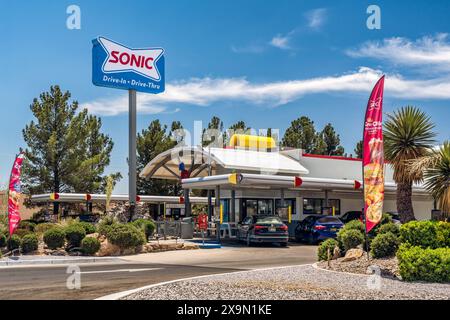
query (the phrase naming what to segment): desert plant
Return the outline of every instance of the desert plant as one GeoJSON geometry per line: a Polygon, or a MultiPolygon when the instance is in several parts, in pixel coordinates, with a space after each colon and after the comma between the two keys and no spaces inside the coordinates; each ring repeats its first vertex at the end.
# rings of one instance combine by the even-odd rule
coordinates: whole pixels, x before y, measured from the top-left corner
{"type": "Polygon", "coordinates": [[[53,223],[41,223],[36,225],[35,230],[36,233],[41,235],[43,234],[50,229],[57,227],[57,224],[53,223]]]}
{"type": "Polygon", "coordinates": [[[399,263],[399,271],[403,280],[410,281],[420,281],[443,282],[450,282],[450,248],[439,248],[435,249],[427,248],[426,249],[415,246],[411,246],[408,244],[402,244],[397,252],[397,256],[399,263]]]}
{"type": "Polygon", "coordinates": [[[328,260],[328,249],[330,252],[331,256],[333,256],[334,250],[338,245],[338,242],[334,239],[327,239],[320,244],[318,248],[318,257],[319,261],[328,260]]]}
{"type": "Polygon", "coordinates": [[[0,248],[2,248],[6,246],[7,244],[7,240],[6,236],[2,233],[0,233],[0,248]]]}
{"type": "Polygon", "coordinates": [[[16,250],[14,249],[19,249],[21,244],[21,238],[15,234],[11,236],[9,240],[8,238],[7,246],[9,251],[16,250]]]}
{"type": "Polygon", "coordinates": [[[79,222],[79,226],[80,224],[84,229],[87,235],[88,234],[92,234],[98,231],[94,224],[88,222],[82,221],[83,222],[79,222]]]}
{"type": "Polygon", "coordinates": [[[34,230],[35,232],[36,223],[33,222],[28,220],[23,220],[19,222],[19,224],[18,228],[21,229],[25,229],[33,232],[34,230]]]}
{"type": "Polygon", "coordinates": [[[100,241],[96,238],[92,237],[85,237],[81,242],[81,246],[83,253],[87,254],[88,255],[92,255],[99,251],[101,245],[100,241]]]}
{"type": "Polygon", "coordinates": [[[14,234],[20,237],[21,238],[22,238],[27,235],[29,234],[33,234],[33,231],[31,231],[27,229],[16,229],[14,232],[14,234]]]}
{"type": "Polygon", "coordinates": [[[355,229],[351,229],[347,230],[343,229],[338,233],[339,237],[339,241],[341,242],[341,245],[346,252],[350,249],[355,248],[364,243],[364,236],[360,231],[355,229]]]}
{"type": "Polygon", "coordinates": [[[421,158],[429,153],[434,142],[435,133],[433,131],[434,125],[426,114],[416,107],[407,106],[397,111],[392,114],[388,114],[388,118],[384,126],[384,145],[385,157],[390,163],[394,170],[394,179],[397,184],[397,208],[402,224],[415,219],[412,203],[412,183],[422,181],[422,174],[415,173],[409,169],[409,162],[415,159],[421,158]]]}
{"type": "Polygon", "coordinates": [[[85,238],[86,234],[86,232],[83,226],[79,223],[73,223],[75,224],[71,224],[64,229],[65,235],[66,238],[70,247],[80,247],[81,243],[81,241],[85,238]]]}
{"type": "Polygon", "coordinates": [[[65,233],[63,229],[59,227],[55,227],[51,229],[50,229],[45,232],[43,237],[44,241],[48,248],[53,250],[59,248],[63,247],[65,242],[65,233]]]}
{"type": "Polygon", "coordinates": [[[381,233],[376,236],[371,242],[371,255],[375,258],[382,258],[387,257],[394,256],[398,248],[399,244],[399,240],[397,236],[391,232],[384,232],[386,233],[381,233]]]}
{"type": "Polygon", "coordinates": [[[39,241],[37,236],[34,234],[27,234],[29,235],[25,235],[22,239],[21,245],[22,251],[23,253],[27,253],[32,252],[37,250],[38,248],[39,241]]]}
{"type": "Polygon", "coordinates": [[[386,223],[388,224],[381,225],[378,231],[378,234],[382,234],[390,232],[396,236],[398,237],[400,233],[400,229],[399,226],[393,223],[386,223]]]}
{"type": "Polygon", "coordinates": [[[144,233],[147,239],[151,236],[152,236],[154,231],[156,228],[156,226],[154,222],[150,220],[142,219],[138,219],[134,221],[133,220],[132,224],[139,229],[141,229],[144,233]]]}
{"type": "Polygon", "coordinates": [[[125,249],[135,247],[141,245],[145,243],[145,236],[143,232],[134,226],[130,224],[112,224],[107,232],[107,238],[112,244],[116,245],[122,249],[125,249]]]}

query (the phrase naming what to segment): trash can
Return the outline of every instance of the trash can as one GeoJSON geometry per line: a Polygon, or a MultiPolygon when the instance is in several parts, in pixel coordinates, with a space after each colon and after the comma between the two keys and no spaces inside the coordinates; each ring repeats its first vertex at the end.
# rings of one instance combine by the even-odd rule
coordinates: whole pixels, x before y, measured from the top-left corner
{"type": "Polygon", "coordinates": [[[188,218],[183,218],[181,222],[181,238],[184,239],[192,239],[193,237],[194,226],[193,225],[193,221],[191,217],[186,217],[188,218]]]}

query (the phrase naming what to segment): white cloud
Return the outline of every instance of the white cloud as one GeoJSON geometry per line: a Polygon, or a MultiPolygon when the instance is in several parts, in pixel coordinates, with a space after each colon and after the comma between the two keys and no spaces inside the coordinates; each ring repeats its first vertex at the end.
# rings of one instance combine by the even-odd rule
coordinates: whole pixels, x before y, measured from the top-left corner
{"type": "MultiPolygon", "coordinates": [[[[205,106],[222,101],[237,101],[261,105],[268,107],[274,107],[294,101],[305,95],[312,94],[341,93],[366,93],[370,91],[381,75],[381,71],[365,67],[362,67],[356,71],[336,76],[318,77],[309,79],[263,83],[252,83],[244,78],[195,78],[185,81],[180,81],[168,84],[164,93],[156,95],[138,94],[138,113],[160,113],[175,112],[168,109],[171,104],[178,107],[182,104],[205,106]]],[[[386,75],[386,94],[392,97],[411,99],[450,99],[450,79],[443,78],[428,80],[407,80],[396,74],[386,75]]],[[[92,113],[104,115],[115,115],[128,112],[128,99],[125,95],[116,98],[108,99],[102,99],[82,104],[82,106],[88,108],[92,113]]]]}
{"type": "Polygon", "coordinates": [[[348,50],[347,54],[352,57],[365,57],[388,61],[397,65],[432,67],[437,70],[450,71],[450,43],[448,40],[448,34],[442,33],[435,36],[426,36],[413,41],[406,38],[398,37],[389,38],[375,42],[373,41],[365,43],[358,48],[353,50],[348,50]]]}
{"type": "Polygon", "coordinates": [[[318,8],[320,9],[315,9],[307,12],[305,15],[308,21],[308,27],[312,28],[313,29],[319,29],[325,22],[326,18],[327,10],[323,8],[318,8]]]}
{"type": "Polygon", "coordinates": [[[290,49],[289,40],[290,42],[290,36],[288,35],[284,36],[280,35],[277,35],[271,39],[270,44],[271,45],[278,48],[283,50],[287,50],[290,49]]]}

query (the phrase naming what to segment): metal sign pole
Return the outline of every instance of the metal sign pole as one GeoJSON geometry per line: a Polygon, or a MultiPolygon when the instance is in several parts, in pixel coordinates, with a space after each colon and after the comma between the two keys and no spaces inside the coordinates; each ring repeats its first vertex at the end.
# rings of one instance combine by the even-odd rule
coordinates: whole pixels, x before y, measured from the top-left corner
{"type": "Polygon", "coordinates": [[[136,95],[136,90],[129,90],[129,221],[131,221],[133,216],[135,212],[136,204],[136,176],[137,172],[136,165],[136,148],[137,150],[136,141],[136,110],[137,106],[136,95]]]}

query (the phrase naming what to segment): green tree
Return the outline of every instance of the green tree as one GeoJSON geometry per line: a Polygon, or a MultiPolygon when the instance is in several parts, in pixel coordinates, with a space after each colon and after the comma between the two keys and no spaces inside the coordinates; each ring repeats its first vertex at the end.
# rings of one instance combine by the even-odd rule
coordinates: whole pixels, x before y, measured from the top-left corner
{"type": "Polygon", "coordinates": [[[354,150],[355,154],[355,158],[356,157],[360,159],[364,158],[363,157],[363,141],[361,140],[359,141],[358,141],[354,150]]]}
{"type": "Polygon", "coordinates": [[[435,134],[433,131],[434,125],[426,114],[416,107],[408,106],[386,116],[388,117],[384,127],[384,148],[386,161],[389,161],[394,170],[394,174],[393,178],[397,185],[397,208],[402,224],[415,219],[412,203],[412,183],[419,182],[422,178],[422,173],[415,173],[409,169],[409,163],[414,160],[420,158],[429,154],[431,147],[435,142],[434,138],[435,134]]]}
{"type": "MultiPolygon", "coordinates": [[[[86,108],[78,113],[78,101],[69,102],[71,95],[68,91],[62,92],[59,86],[52,86],[49,92],[42,93],[39,98],[35,98],[30,108],[36,120],[27,125],[23,131],[23,136],[27,146],[25,150],[25,159],[23,167],[23,175],[24,189],[31,193],[60,192],[92,192],[99,191],[101,187],[102,175],[105,168],[109,163],[109,159],[113,144],[108,136],[100,133],[101,125],[100,119],[94,116],[88,116],[86,108]]],[[[59,205],[55,203],[53,213],[58,214],[59,205]]]]}
{"type": "Polygon", "coordinates": [[[344,153],[344,148],[340,144],[340,136],[336,132],[333,126],[329,122],[320,133],[316,140],[316,145],[315,149],[316,153],[323,154],[331,156],[342,156],[344,153]]]}
{"type": "Polygon", "coordinates": [[[213,116],[208,124],[207,128],[208,129],[203,129],[202,142],[202,146],[207,146],[211,144],[212,143],[216,145],[217,146],[222,146],[224,145],[223,136],[224,138],[223,128],[224,126],[222,121],[219,117],[215,116],[213,116]],[[206,130],[217,130],[219,135],[219,136],[210,137],[206,135],[206,130]],[[214,143],[214,139],[218,139],[216,143],[214,143]]]}
{"type": "MultiPolygon", "coordinates": [[[[143,129],[137,136],[137,169],[138,173],[141,172],[148,163],[161,153],[174,147],[178,142],[171,137],[171,135],[175,130],[182,129],[181,124],[176,122],[172,123],[171,132],[167,133],[167,125],[161,125],[160,120],[153,120],[150,124],[147,129],[143,129]]],[[[137,190],[139,194],[143,194],[172,195],[178,195],[180,189],[177,182],[161,179],[142,179],[138,177],[137,184],[137,190]]]]}
{"type": "Polygon", "coordinates": [[[284,136],[282,140],[282,145],[286,147],[297,148],[301,148],[307,153],[313,153],[316,141],[316,131],[314,126],[314,122],[309,118],[305,116],[303,116],[291,122],[291,126],[287,129],[284,136]]]}

